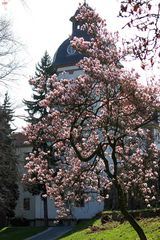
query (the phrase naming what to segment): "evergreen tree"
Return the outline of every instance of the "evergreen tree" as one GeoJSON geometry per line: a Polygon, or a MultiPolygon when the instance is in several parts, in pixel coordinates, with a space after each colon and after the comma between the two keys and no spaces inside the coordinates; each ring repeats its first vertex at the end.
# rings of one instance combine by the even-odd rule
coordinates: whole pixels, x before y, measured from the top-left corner
{"type": "MultiPolygon", "coordinates": [[[[48,79],[52,76],[55,71],[52,64],[51,59],[46,50],[44,54],[44,55],[39,63],[37,64],[35,73],[35,77],[36,81],[34,82],[32,100],[30,101],[24,100],[24,102],[27,107],[28,116],[27,121],[33,125],[39,122],[47,113],[47,112],[46,108],[42,107],[39,105],[40,101],[44,100],[46,95],[49,88],[49,86],[48,79]],[[40,79],[42,75],[43,77],[43,84],[40,85],[40,79]]],[[[43,196],[47,195],[46,194],[46,189],[44,184],[42,183],[37,183],[33,185],[28,185],[26,186],[28,191],[32,193],[33,195],[40,194],[41,194],[44,205],[44,220],[46,227],[48,224],[48,215],[47,202],[47,198],[43,196]]],[[[33,152],[38,151],[38,149],[41,149],[45,151],[47,150],[51,152],[51,156],[53,151],[52,146],[50,145],[46,142],[40,143],[38,139],[36,139],[33,144],[33,152]]],[[[43,128],[39,133],[39,135],[43,134],[43,128]]],[[[51,162],[52,157],[48,158],[48,162],[51,162]]]]}
{"type": "Polygon", "coordinates": [[[16,182],[17,180],[17,173],[16,156],[16,152],[14,146],[14,141],[12,137],[13,130],[12,129],[10,125],[10,124],[13,120],[13,111],[11,108],[11,103],[10,105],[8,94],[6,94],[5,97],[4,102],[2,106],[0,106],[0,214],[2,218],[0,223],[1,225],[5,225],[7,220],[7,218],[15,216],[14,215],[14,209],[16,205],[16,201],[18,197],[18,187],[16,182]]]}
{"type": "Polygon", "coordinates": [[[46,81],[47,80],[49,76],[50,77],[53,73],[54,72],[51,59],[47,51],[45,51],[44,55],[41,60],[40,63],[37,64],[35,73],[36,77],[38,77],[42,76],[42,75],[46,77],[46,81]]]}
{"type": "Polygon", "coordinates": [[[28,112],[29,116],[27,119],[27,121],[33,124],[38,122],[40,118],[44,116],[46,114],[46,110],[44,107],[40,107],[39,104],[40,101],[44,99],[47,92],[48,80],[48,78],[52,76],[55,71],[52,64],[51,59],[46,50],[41,60],[36,66],[36,70],[35,73],[36,81],[32,90],[33,90],[32,100],[30,101],[24,100],[24,102],[27,107],[26,111],[28,112]],[[41,88],[39,79],[43,74],[44,81],[43,84],[43,88],[41,88]]]}

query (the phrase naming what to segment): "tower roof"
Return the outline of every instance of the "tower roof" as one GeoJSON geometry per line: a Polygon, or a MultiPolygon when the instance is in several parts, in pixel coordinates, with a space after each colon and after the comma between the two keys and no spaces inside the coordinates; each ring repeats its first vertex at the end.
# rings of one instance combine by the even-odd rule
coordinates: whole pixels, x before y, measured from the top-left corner
{"type": "MultiPolygon", "coordinates": [[[[76,17],[79,13],[79,9],[77,9],[74,15],[74,16],[71,17],[70,20],[72,23],[72,32],[71,37],[66,39],[59,47],[54,55],[53,64],[56,68],[64,66],[70,66],[74,65],[80,61],[84,56],[71,47],[70,42],[73,38],[74,36],[78,37],[82,37],[86,40],[90,40],[90,37],[86,31],[81,30],[81,27],[82,23],[77,20],[76,17]]],[[[82,6],[86,5],[86,3],[85,2],[82,6]]]]}

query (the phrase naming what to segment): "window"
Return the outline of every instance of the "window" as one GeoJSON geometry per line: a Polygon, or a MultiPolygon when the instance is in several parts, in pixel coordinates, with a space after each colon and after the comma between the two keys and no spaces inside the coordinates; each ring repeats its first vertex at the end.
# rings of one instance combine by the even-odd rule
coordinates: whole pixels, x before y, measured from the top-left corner
{"type": "Polygon", "coordinates": [[[30,210],[30,198],[24,198],[23,205],[24,210],[30,210]]]}

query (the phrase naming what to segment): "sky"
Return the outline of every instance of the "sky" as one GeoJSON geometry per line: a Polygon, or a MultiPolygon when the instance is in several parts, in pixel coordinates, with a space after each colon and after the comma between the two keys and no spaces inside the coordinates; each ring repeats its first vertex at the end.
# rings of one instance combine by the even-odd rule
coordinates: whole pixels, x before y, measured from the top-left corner
{"type": "MultiPolygon", "coordinates": [[[[54,54],[61,43],[71,34],[72,26],[71,22],[69,20],[71,16],[73,16],[79,4],[85,2],[82,0],[57,0],[59,1],[51,0],[8,0],[8,3],[6,7],[1,3],[5,0],[0,0],[0,14],[11,20],[13,32],[17,40],[23,44],[23,49],[20,54],[25,63],[25,67],[21,71],[17,80],[9,84],[8,91],[14,106],[16,109],[16,115],[24,115],[24,106],[22,106],[22,99],[30,99],[32,92],[27,80],[34,75],[35,69],[35,65],[40,61],[46,49],[48,52],[52,59],[54,54]]],[[[88,4],[99,13],[102,18],[106,19],[109,30],[114,31],[121,29],[122,24],[121,20],[116,16],[118,15],[120,0],[87,0],[88,4]]],[[[15,125],[19,130],[23,124],[24,125],[24,121],[16,118],[15,125]]]]}

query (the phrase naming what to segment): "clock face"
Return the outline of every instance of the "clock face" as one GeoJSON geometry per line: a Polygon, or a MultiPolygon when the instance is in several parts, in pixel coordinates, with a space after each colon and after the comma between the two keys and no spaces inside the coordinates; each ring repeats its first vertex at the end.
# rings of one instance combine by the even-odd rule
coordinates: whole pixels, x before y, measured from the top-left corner
{"type": "Polygon", "coordinates": [[[67,52],[70,56],[71,55],[75,54],[76,50],[69,44],[67,48],[67,52]]]}

